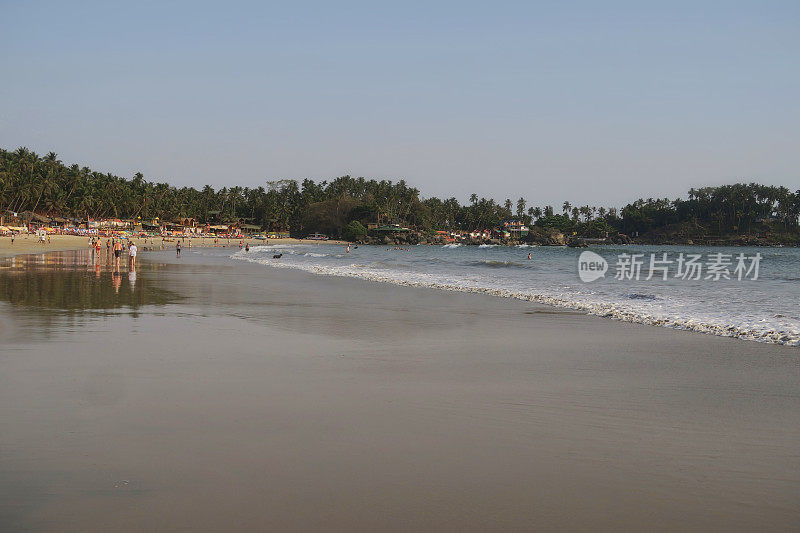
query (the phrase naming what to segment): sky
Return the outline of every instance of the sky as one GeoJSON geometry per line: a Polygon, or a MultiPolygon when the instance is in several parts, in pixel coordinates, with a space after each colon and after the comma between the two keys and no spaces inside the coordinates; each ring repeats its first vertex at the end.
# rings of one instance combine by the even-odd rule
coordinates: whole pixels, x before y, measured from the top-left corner
{"type": "Polygon", "coordinates": [[[140,170],[148,179],[184,186],[258,186],[279,178],[324,180],[344,175],[407,181],[425,196],[452,197],[466,202],[471,193],[498,199],[526,197],[529,206],[563,203],[620,206],[641,197],[680,197],[692,187],[754,181],[800,189],[800,1],[469,2],[175,2],[44,2],[0,0],[0,148],[26,146],[41,154],[54,150],[62,161],[128,177],[140,170]]]}

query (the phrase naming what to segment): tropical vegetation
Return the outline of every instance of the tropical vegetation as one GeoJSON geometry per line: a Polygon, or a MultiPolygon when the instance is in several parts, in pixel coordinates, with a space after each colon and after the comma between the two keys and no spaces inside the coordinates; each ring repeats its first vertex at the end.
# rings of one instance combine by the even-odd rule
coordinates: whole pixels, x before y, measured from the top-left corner
{"type": "Polygon", "coordinates": [[[421,231],[490,229],[506,219],[517,218],[536,228],[589,237],[602,237],[612,235],[641,236],[676,230],[701,235],[748,235],[770,233],[797,238],[800,213],[800,190],[793,192],[788,188],[748,183],[691,189],[685,199],[639,199],[621,208],[570,204],[567,200],[560,206],[530,206],[526,199],[497,201],[472,195],[464,206],[456,199],[423,198],[418,190],[402,180],[397,182],[346,176],[319,182],[308,179],[267,181],[260,187],[176,187],[164,182],[147,181],[141,173],[125,178],[92,170],[86,166],[66,165],[52,152],[42,156],[22,147],[12,151],[0,149],[0,213],[32,211],[39,214],[69,218],[163,219],[194,218],[200,221],[245,222],[267,230],[282,230],[301,235],[319,231],[335,236],[354,238],[365,235],[367,224],[377,222],[401,222],[421,231]]]}

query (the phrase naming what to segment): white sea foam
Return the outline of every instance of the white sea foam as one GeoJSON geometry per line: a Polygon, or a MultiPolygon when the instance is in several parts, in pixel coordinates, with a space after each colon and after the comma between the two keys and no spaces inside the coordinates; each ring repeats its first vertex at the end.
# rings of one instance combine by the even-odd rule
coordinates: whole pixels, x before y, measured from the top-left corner
{"type": "Polygon", "coordinates": [[[442,254],[442,247],[421,247],[418,252],[387,251],[382,247],[362,247],[354,254],[297,253],[293,246],[253,247],[249,254],[240,251],[230,257],[274,267],[299,269],[316,274],[351,277],[400,285],[487,294],[568,308],[594,315],[627,321],[792,346],[800,346],[800,321],[789,300],[783,307],[775,305],[779,300],[757,291],[776,291],[771,285],[743,284],[727,286],[708,284],[696,287],[688,287],[677,282],[667,285],[616,286],[613,282],[604,284],[581,284],[577,279],[575,250],[556,248],[542,248],[535,261],[529,261],[511,248],[494,251],[466,246],[457,252],[458,258],[442,254]],[[273,253],[289,254],[280,260],[271,259],[273,253]],[[704,301],[713,297],[718,301],[704,301]]]}

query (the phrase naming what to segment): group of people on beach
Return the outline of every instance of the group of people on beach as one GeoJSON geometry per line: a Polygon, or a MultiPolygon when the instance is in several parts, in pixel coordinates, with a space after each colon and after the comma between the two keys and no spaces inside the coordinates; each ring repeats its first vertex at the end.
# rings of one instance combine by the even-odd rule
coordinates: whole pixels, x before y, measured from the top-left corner
{"type": "Polygon", "coordinates": [[[132,240],[128,240],[125,244],[123,240],[115,237],[106,239],[104,244],[103,239],[93,237],[89,239],[90,259],[87,259],[87,263],[93,265],[96,276],[99,278],[101,274],[101,263],[106,262],[111,267],[112,283],[116,292],[120,290],[121,282],[120,263],[124,251],[127,247],[128,257],[128,277],[132,287],[136,281],[136,257],[138,253],[138,247],[132,240]],[[103,255],[103,248],[107,252],[103,255]]]}
{"type": "MultiPolygon", "coordinates": [[[[118,268],[120,259],[124,248],[121,239],[113,237],[107,239],[105,245],[108,257],[113,252],[115,263],[118,268]]],[[[102,239],[92,237],[89,241],[89,245],[92,251],[92,260],[98,259],[102,248],[102,239]]],[[[134,265],[138,248],[132,240],[128,240],[127,246],[130,266],[134,265]]],[[[175,244],[176,256],[180,259],[183,246],[182,239],[177,239],[175,244]]],[[[239,241],[239,248],[245,247],[245,251],[249,251],[249,244],[244,241],[239,241]]],[[[162,237],[161,247],[163,249],[167,240],[162,237]]],[[[189,238],[187,246],[191,248],[192,244],[189,238]]],[[[215,238],[215,246],[220,241],[215,238]]],[[[148,240],[145,238],[145,244],[148,240]]]]}
{"type": "MultiPolygon", "coordinates": [[[[109,259],[113,253],[115,268],[119,270],[120,261],[124,247],[121,239],[113,238],[108,238],[105,244],[107,258],[109,259]]],[[[90,238],[89,245],[92,251],[92,261],[95,262],[100,258],[103,246],[101,238],[90,238]]],[[[135,268],[135,262],[138,249],[134,241],[129,240],[127,246],[129,258],[128,262],[131,269],[135,268]]]]}

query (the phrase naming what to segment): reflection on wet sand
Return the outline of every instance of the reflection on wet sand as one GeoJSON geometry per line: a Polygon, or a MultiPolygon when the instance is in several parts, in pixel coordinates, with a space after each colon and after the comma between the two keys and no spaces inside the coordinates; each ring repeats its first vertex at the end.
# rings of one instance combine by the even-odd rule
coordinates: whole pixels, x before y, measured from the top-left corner
{"type": "Polygon", "coordinates": [[[12,305],[13,315],[27,324],[35,326],[54,326],[56,319],[74,319],[91,311],[93,315],[102,310],[104,314],[116,314],[127,311],[135,316],[141,307],[148,305],[164,305],[178,299],[176,294],[159,286],[156,280],[145,275],[137,278],[137,272],[158,270],[164,266],[157,263],[149,263],[128,269],[123,261],[123,268],[114,263],[113,256],[88,250],[74,251],[12,257],[0,262],[0,304],[6,302],[12,305]]]}

